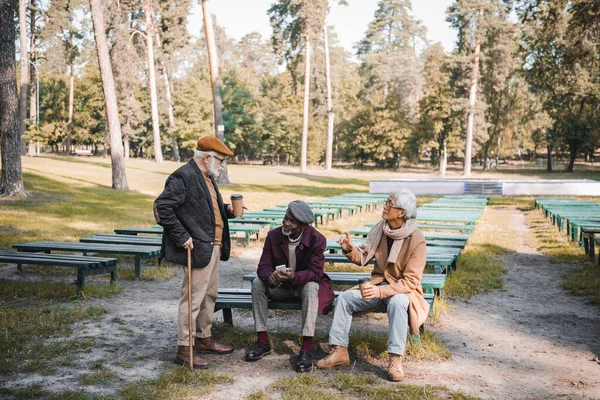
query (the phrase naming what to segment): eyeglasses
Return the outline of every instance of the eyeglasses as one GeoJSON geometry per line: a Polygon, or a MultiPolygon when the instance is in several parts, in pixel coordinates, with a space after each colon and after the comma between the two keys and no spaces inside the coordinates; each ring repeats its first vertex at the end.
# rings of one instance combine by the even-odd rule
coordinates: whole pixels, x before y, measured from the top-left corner
{"type": "Polygon", "coordinates": [[[387,199],[384,203],[384,208],[388,209],[393,208],[400,210],[402,210],[402,208],[396,207],[391,204],[393,204],[391,200],[389,199],[387,199]]]}
{"type": "Polygon", "coordinates": [[[220,158],[216,156],[212,155],[213,158],[217,159],[220,163],[220,164],[224,164],[222,163],[227,159],[225,158],[220,158]]]}

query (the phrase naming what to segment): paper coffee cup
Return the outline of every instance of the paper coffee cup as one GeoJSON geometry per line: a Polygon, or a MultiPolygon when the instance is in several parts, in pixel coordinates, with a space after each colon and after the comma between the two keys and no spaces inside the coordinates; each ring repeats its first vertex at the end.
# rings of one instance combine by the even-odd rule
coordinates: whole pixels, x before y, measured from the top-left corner
{"type": "Polygon", "coordinates": [[[364,294],[364,289],[370,285],[370,278],[362,278],[358,280],[358,285],[361,293],[362,299],[366,301],[364,294]]]}
{"type": "Polygon", "coordinates": [[[243,215],[243,196],[240,194],[232,194],[231,197],[231,202],[234,216],[239,217],[243,215]]]}

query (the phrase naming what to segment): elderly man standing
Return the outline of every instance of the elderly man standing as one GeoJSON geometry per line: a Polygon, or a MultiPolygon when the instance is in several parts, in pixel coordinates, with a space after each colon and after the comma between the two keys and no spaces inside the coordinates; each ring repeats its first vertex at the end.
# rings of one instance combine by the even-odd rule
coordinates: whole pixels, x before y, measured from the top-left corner
{"type": "Polygon", "coordinates": [[[302,329],[303,341],[296,365],[296,372],[307,372],[312,370],[312,341],[314,334],[317,314],[328,312],[335,296],[331,287],[331,281],[324,271],[324,253],[326,246],[326,238],[310,225],[314,220],[314,214],[305,202],[297,200],[289,203],[282,226],[271,231],[267,236],[257,270],[258,277],[252,282],[252,295],[253,313],[257,335],[257,341],[253,349],[246,354],[245,361],[257,361],[271,352],[267,331],[268,299],[277,300],[286,300],[297,299],[302,302],[302,329]]]}
{"type": "MultiPolygon", "coordinates": [[[[200,357],[200,353],[228,354],[233,352],[233,348],[216,342],[211,335],[214,307],[218,293],[218,284],[220,260],[225,261],[229,259],[231,246],[227,218],[234,218],[231,205],[224,204],[215,180],[222,170],[226,156],[233,156],[231,150],[215,137],[206,136],[199,140],[192,160],[171,174],[166,182],[164,190],[155,201],[155,217],[164,230],[160,257],[177,264],[187,265],[187,248],[191,249],[192,261],[192,333],[195,337],[193,363],[195,368],[208,368],[208,362],[200,357]]],[[[178,333],[177,343],[179,348],[174,362],[182,364],[190,364],[188,298],[188,279],[186,273],[182,284],[177,323],[178,333]]]]}
{"type": "Polygon", "coordinates": [[[389,327],[388,352],[389,356],[388,377],[391,381],[401,381],[404,377],[402,366],[402,356],[404,352],[408,328],[412,334],[418,334],[419,328],[428,315],[429,304],[423,297],[421,281],[426,261],[426,243],[423,235],[417,228],[416,220],[417,212],[416,199],[413,193],[407,190],[391,193],[384,206],[381,221],[372,228],[365,243],[358,248],[353,245],[347,232],[339,241],[343,252],[353,263],[364,266],[374,257],[376,259],[370,283],[363,291],[363,297],[358,289],[346,291],[337,298],[328,342],[335,347],[326,358],[318,360],[317,367],[327,369],[350,364],[348,352],[349,332],[353,313],[373,311],[385,303],[387,307],[389,327]]]}

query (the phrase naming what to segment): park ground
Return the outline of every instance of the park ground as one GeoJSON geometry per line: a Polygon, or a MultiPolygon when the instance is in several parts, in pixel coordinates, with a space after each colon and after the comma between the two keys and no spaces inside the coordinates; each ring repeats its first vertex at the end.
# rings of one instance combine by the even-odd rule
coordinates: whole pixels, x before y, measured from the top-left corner
{"type": "MultiPolygon", "coordinates": [[[[221,312],[216,313],[215,336],[237,348],[230,356],[209,356],[210,370],[192,373],[171,363],[175,353],[175,320],[179,290],[183,274],[181,268],[145,263],[142,281],[133,281],[131,259],[121,258],[117,287],[111,287],[104,276],[90,278],[83,298],[76,299],[72,270],[32,267],[18,275],[15,265],[0,265],[0,398],[79,399],[348,399],[600,399],[600,270],[536,211],[530,197],[493,197],[461,257],[458,269],[449,279],[419,345],[409,342],[405,363],[406,379],[402,384],[389,384],[385,379],[386,317],[377,314],[354,320],[350,350],[354,363],[349,368],[298,375],[291,368],[299,346],[299,312],[270,312],[274,354],[254,364],[245,363],[242,356],[254,340],[252,317],[248,311],[234,310],[234,329],[221,323],[221,312]]],[[[120,227],[153,225],[151,203],[178,164],[129,160],[127,170],[131,193],[110,190],[110,163],[102,158],[23,158],[25,185],[31,196],[24,200],[0,200],[0,248],[7,249],[14,243],[36,240],[71,240],[120,227]]],[[[228,172],[233,185],[221,187],[224,198],[235,192],[243,193],[249,209],[256,210],[297,199],[316,199],[347,192],[368,191],[368,179],[437,178],[433,171],[415,169],[401,172],[338,170],[328,173],[315,169],[303,177],[295,168],[231,165],[228,172]]],[[[220,287],[249,287],[240,277],[255,270],[262,242],[244,246],[236,238],[232,258],[221,265],[220,287]]],[[[508,179],[595,178],[600,176],[591,166],[574,175],[559,173],[548,175],[534,168],[522,169],[517,165],[506,172],[476,172],[475,178],[508,179]]],[[[378,211],[345,218],[319,228],[329,238],[378,218],[378,211]]],[[[315,358],[324,357],[331,316],[318,317],[315,358]]],[[[450,169],[449,177],[460,178],[460,171],[450,169]]],[[[329,264],[326,269],[352,268],[329,264]]],[[[420,204],[435,199],[422,196],[420,204]]]]}

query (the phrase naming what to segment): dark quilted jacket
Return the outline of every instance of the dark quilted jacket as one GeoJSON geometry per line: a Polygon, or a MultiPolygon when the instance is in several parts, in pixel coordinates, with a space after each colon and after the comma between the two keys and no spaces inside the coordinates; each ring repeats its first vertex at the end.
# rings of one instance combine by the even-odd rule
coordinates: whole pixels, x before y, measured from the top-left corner
{"type": "MultiPolygon", "coordinates": [[[[173,172],[166,181],[164,190],[155,201],[155,209],[159,220],[158,222],[164,229],[160,259],[164,258],[168,261],[182,265],[187,265],[187,252],[182,246],[191,236],[194,244],[192,252],[192,268],[205,268],[210,261],[213,252],[215,233],[215,222],[212,202],[209,191],[201,171],[195,161],[191,161],[173,172]]],[[[233,215],[227,212],[216,183],[211,178],[216,190],[220,212],[224,222],[222,242],[221,261],[229,260],[230,252],[230,236],[227,218],[233,218],[233,215]]]]}

